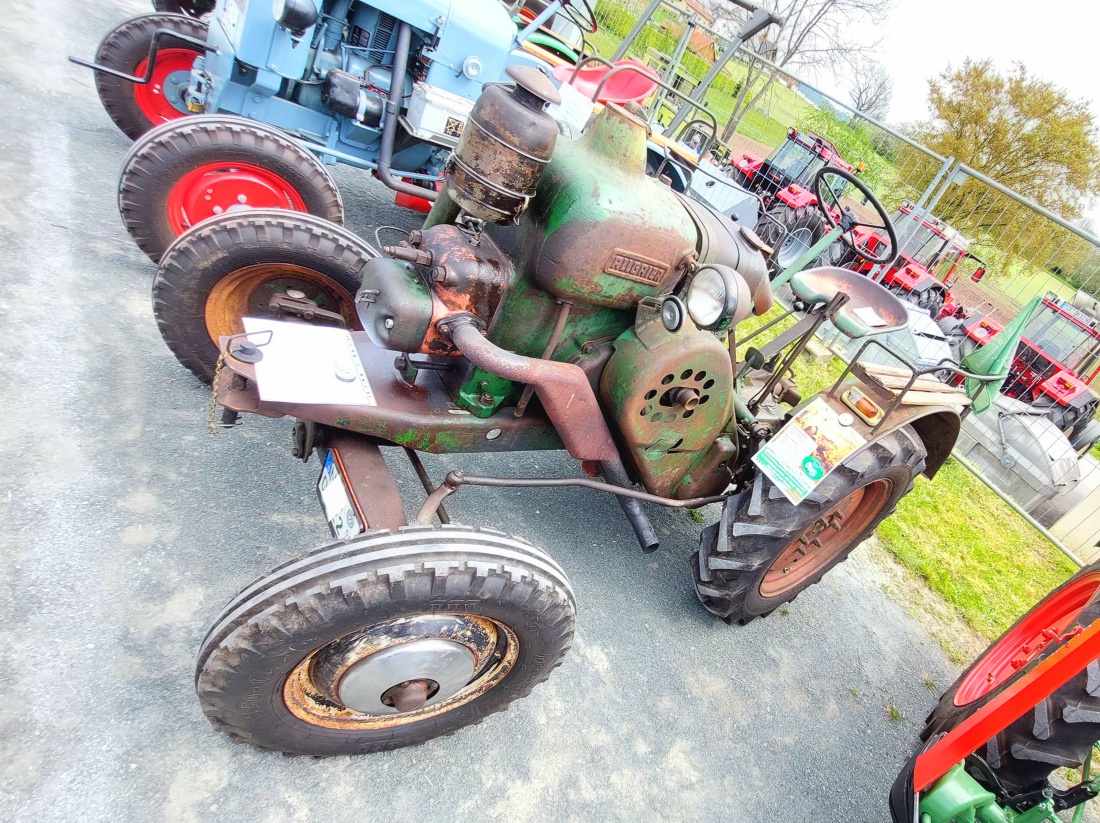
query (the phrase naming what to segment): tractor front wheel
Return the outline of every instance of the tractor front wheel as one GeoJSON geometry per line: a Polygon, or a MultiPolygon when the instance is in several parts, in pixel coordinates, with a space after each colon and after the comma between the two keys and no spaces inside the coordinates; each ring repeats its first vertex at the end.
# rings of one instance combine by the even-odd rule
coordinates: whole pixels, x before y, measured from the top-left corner
{"type": "Polygon", "coordinates": [[[808,207],[793,209],[784,204],[774,206],[762,215],[755,230],[762,241],[773,249],[773,253],[768,259],[769,274],[773,278],[799,259],[808,250],[822,238],[826,229],[825,222],[815,207],[808,207]]]}
{"type": "MultiPolygon", "coordinates": [[[[190,84],[193,62],[205,52],[186,41],[167,38],[160,41],[149,84],[136,84],[98,71],[95,76],[97,90],[105,110],[117,126],[131,139],[136,139],[157,125],[188,116],[185,94],[190,84]]],[[[128,75],[144,77],[149,68],[148,61],[154,33],[160,28],[203,41],[207,38],[207,25],[203,22],[180,14],[147,14],[127,20],[107,34],[98,47],[95,62],[128,75]]]]}
{"type": "MultiPolygon", "coordinates": [[[[921,738],[926,741],[936,735],[951,731],[1011,685],[1027,677],[1045,659],[1100,616],[1100,564],[1089,565],[1043,599],[990,646],[946,691],[927,719],[921,738]]],[[[1026,713],[988,741],[979,754],[1004,785],[1010,788],[1029,786],[1045,779],[1057,767],[1078,768],[1100,736],[1100,663],[1094,661],[1050,696],[1032,707],[1026,713]]]]}
{"type": "Polygon", "coordinates": [[[140,248],[156,263],[179,235],[205,220],[218,215],[260,209],[282,209],[313,214],[335,223],[342,223],[344,214],[339,189],[324,165],[306,148],[275,128],[231,116],[203,115],[160,126],[136,142],[125,159],[120,174],[118,201],[123,223],[140,248]]]}
{"type": "Polygon", "coordinates": [[[808,497],[796,506],[760,471],[752,488],[736,506],[728,504],[721,522],[704,531],[699,551],[693,557],[692,569],[698,596],[706,609],[729,623],[745,624],[758,617],[765,616],[818,581],[873,532],[874,528],[893,512],[901,498],[912,489],[915,477],[924,470],[926,451],[921,439],[906,425],[861,449],[835,468],[808,497]]]}
{"type": "Polygon", "coordinates": [[[575,619],[575,600],[565,572],[548,555],[525,541],[495,531],[451,525],[368,532],[353,540],[331,543],[281,567],[246,588],[226,607],[201,644],[195,683],[203,710],[214,727],[240,741],[262,749],[316,756],[363,754],[419,744],[476,723],[527,694],[561,663],[572,642],[575,619]]]}
{"type": "Polygon", "coordinates": [[[244,332],[243,317],[286,318],[285,304],[296,304],[328,323],[352,330],[361,329],[353,297],[360,286],[362,267],[378,253],[350,232],[313,216],[282,211],[261,211],[215,217],[180,237],[164,255],[152,287],[154,314],[163,338],[179,361],[207,384],[213,379],[219,354],[218,337],[244,332]]]}

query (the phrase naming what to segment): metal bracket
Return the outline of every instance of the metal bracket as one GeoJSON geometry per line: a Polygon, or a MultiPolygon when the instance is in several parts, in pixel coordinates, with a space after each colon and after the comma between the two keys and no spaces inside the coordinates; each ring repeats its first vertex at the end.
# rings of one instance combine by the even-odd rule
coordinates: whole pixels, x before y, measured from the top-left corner
{"type": "Polygon", "coordinates": [[[219,48],[205,41],[164,28],[159,28],[153,32],[149,53],[146,62],[146,71],[144,76],[129,75],[123,72],[111,68],[70,56],[69,61],[82,67],[89,68],[98,73],[102,73],[128,81],[136,85],[146,85],[151,82],[156,66],[156,58],[161,46],[160,41],[165,38],[169,38],[195,46],[205,53],[209,52],[220,54],[219,48]]]}

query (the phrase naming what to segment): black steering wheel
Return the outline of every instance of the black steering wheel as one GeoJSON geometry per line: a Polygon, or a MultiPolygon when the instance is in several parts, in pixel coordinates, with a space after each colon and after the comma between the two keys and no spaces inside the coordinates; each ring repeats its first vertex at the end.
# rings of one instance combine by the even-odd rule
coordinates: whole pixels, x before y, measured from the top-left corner
{"type": "Polygon", "coordinates": [[[813,181],[813,189],[819,209],[830,227],[840,225],[844,232],[840,238],[867,262],[874,264],[891,264],[898,254],[898,242],[895,229],[885,208],[865,183],[852,173],[836,167],[825,166],[817,172],[813,181]],[[868,222],[855,216],[849,208],[841,205],[837,187],[829,181],[829,177],[838,177],[853,185],[871,205],[882,220],[881,224],[868,222]],[[857,246],[851,233],[856,226],[884,230],[888,237],[888,244],[878,254],[857,246]],[[839,220],[833,214],[834,209],[842,214],[839,220]]]}
{"type": "Polygon", "coordinates": [[[593,9],[588,0],[562,0],[562,8],[569,16],[580,28],[585,29],[590,33],[596,33],[598,29],[595,15],[593,9]],[[578,1],[583,7],[584,11],[583,13],[575,6],[578,1]]]}

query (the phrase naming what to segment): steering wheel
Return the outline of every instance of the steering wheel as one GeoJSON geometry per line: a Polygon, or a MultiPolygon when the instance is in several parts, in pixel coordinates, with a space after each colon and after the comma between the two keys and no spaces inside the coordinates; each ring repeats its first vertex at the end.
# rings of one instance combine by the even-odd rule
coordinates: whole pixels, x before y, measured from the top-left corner
{"type": "Polygon", "coordinates": [[[874,264],[891,263],[898,255],[898,242],[896,232],[885,208],[870,189],[855,175],[840,168],[826,166],[819,170],[814,177],[813,188],[819,208],[830,228],[840,225],[844,232],[840,238],[867,262],[874,264]],[[829,177],[838,177],[854,186],[872,206],[883,222],[871,223],[855,216],[850,209],[841,205],[837,188],[829,181],[829,177]],[[851,232],[857,226],[884,230],[888,237],[888,244],[877,254],[856,245],[851,232]],[[842,214],[839,220],[833,215],[833,208],[842,214]]]}
{"type": "Polygon", "coordinates": [[[598,29],[595,15],[593,9],[588,0],[579,0],[584,10],[583,14],[576,6],[577,0],[562,0],[562,8],[569,16],[580,28],[585,29],[590,33],[596,33],[598,29]]]}

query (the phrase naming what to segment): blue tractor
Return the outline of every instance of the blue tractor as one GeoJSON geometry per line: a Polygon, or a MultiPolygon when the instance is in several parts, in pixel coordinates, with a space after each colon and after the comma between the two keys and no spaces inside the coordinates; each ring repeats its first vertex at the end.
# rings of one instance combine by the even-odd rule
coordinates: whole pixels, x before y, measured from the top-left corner
{"type": "Polygon", "coordinates": [[[118,198],[124,222],[138,244],[155,262],[181,232],[209,217],[240,209],[283,208],[309,212],[338,223],[344,218],[341,196],[325,165],[342,162],[370,170],[396,193],[399,204],[427,211],[475,100],[486,83],[505,81],[505,68],[520,65],[546,66],[546,51],[524,46],[531,35],[546,36],[556,15],[576,29],[595,30],[595,18],[586,0],[559,0],[529,4],[537,11],[517,26],[518,5],[490,0],[217,0],[217,3],[176,2],[167,6],[182,13],[142,14],[123,23],[103,38],[94,63],[80,63],[94,69],[102,105],[121,130],[136,141],[124,163],[118,198]]]}

